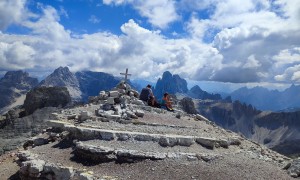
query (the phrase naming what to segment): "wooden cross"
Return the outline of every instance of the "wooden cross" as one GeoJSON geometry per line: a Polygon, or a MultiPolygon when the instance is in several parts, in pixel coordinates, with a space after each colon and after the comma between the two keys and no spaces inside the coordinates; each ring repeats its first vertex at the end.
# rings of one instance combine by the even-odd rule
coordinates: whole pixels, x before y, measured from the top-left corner
{"type": "Polygon", "coordinates": [[[126,73],[120,73],[121,75],[125,75],[125,84],[127,80],[127,77],[131,75],[132,74],[128,74],[128,68],[126,68],[126,73]]]}

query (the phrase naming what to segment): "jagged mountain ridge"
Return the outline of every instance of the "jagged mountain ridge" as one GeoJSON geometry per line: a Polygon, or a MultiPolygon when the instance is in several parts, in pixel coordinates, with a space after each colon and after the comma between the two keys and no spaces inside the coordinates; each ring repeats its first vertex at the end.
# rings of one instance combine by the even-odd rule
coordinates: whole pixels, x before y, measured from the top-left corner
{"type": "Polygon", "coordinates": [[[295,142],[300,141],[300,111],[296,112],[280,112],[282,113],[261,111],[256,109],[251,105],[246,105],[244,102],[243,104],[238,101],[231,102],[217,101],[199,101],[198,99],[197,103],[198,107],[198,111],[203,115],[216,123],[223,128],[228,129],[241,134],[250,139],[261,144],[264,144],[269,147],[279,152],[287,155],[291,155],[300,153],[300,146],[295,142]]]}
{"type": "Polygon", "coordinates": [[[278,90],[269,90],[265,88],[261,87],[255,87],[250,89],[245,87],[239,89],[235,91],[230,94],[233,100],[238,100],[252,105],[261,110],[265,110],[278,111],[290,109],[299,108],[300,106],[300,85],[296,86],[297,85],[291,85],[290,87],[280,93],[278,90]]]}
{"type": "Polygon", "coordinates": [[[87,101],[89,95],[90,96],[96,96],[99,94],[99,90],[108,90],[115,86],[115,85],[121,80],[109,74],[101,72],[83,71],[81,72],[76,72],[75,75],[79,83],[79,86],[82,93],[81,98],[84,100],[82,101],[87,101]]]}
{"type": "Polygon", "coordinates": [[[217,100],[222,99],[220,94],[211,94],[203,90],[197,85],[193,87],[189,90],[187,86],[187,81],[176,74],[172,75],[169,71],[165,71],[162,76],[162,78],[159,78],[156,84],[154,91],[156,98],[160,99],[166,91],[170,94],[181,94],[184,96],[188,96],[192,98],[203,99],[210,99],[217,100]]]}
{"type": "Polygon", "coordinates": [[[67,87],[68,90],[74,102],[75,101],[82,101],[86,102],[89,96],[94,96],[98,94],[100,90],[108,90],[112,88],[116,84],[119,82],[119,79],[109,74],[101,72],[84,71],[80,72],[76,72],[75,74],[70,71],[68,67],[60,67],[57,69],[44,80],[40,84],[40,86],[52,86],[67,87]]]}
{"type": "Polygon", "coordinates": [[[191,98],[202,99],[207,99],[218,100],[222,99],[221,95],[219,94],[211,94],[203,90],[197,85],[193,87],[188,91],[187,95],[191,97],[191,98]]]}
{"type": "Polygon", "coordinates": [[[80,89],[80,85],[79,82],[76,77],[68,68],[69,67],[59,67],[52,73],[48,76],[42,81],[40,82],[39,86],[53,87],[57,86],[58,87],[66,87],[68,90],[73,100],[78,101],[80,101],[82,97],[82,93],[80,89]]]}
{"type": "Polygon", "coordinates": [[[2,113],[10,109],[12,104],[19,105],[23,104],[25,97],[25,95],[29,90],[38,85],[38,81],[36,78],[30,77],[28,73],[27,72],[19,71],[10,71],[5,74],[3,78],[0,79],[0,97],[1,101],[0,102],[0,113],[2,113]]]}
{"type": "Polygon", "coordinates": [[[188,92],[187,83],[185,79],[180,78],[180,76],[175,74],[176,75],[172,75],[169,71],[165,71],[162,76],[162,78],[159,78],[156,84],[155,88],[154,93],[157,98],[161,98],[165,92],[168,92],[169,94],[182,93],[186,93],[188,92]]]}

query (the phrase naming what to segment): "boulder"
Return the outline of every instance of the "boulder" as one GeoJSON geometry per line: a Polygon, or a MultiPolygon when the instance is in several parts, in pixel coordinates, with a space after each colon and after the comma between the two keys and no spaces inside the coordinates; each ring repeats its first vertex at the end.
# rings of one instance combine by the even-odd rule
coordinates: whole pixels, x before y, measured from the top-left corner
{"type": "Polygon", "coordinates": [[[133,104],[140,105],[145,105],[143,101],[141,100],[135,99],[137,100],[133,100],[131,103],[133,104]]]}
{"type": "Polygon", "coordinates": [[[197,139],[196,137],[196,142],[201,145],[205,147],[210,149],[214,149],[215,145],[216,147],[217,140],[213,138],[199,137],[197,139]]]}
{"type": "Polygon", "coordinates": [[[40,177],[41,173],[43,170],[45,163],[45,161],[41,160],[32,160],[24,162],[23,162],[20,169],[19,174],[20,172],[21,176],[33,178],[36,178],[40,177]]]}
{"type": "Polygon", "coordinates": [[[186,97],[182,99],[179,103],[184,111],[189,114],[198,114],[197,109],[196,111],[194,103],[192,99],[188,97],[186,97]]]}
{"type": "Polygon", "coordinates": [[[46,107],[54,107],[65,106],[69,103],[71,102],[71,97],[66,87],[37,87],[27,93],[26,98],[24,104],[25,111],[27,115],[32,114],[35,110],[40,109],[46,107]]]}
{"type": "Polygon", "coordinates": [[[90,112],[86,111],[81,111],[80,116],[80,121],[84,121],[91,118],[91,116],[90,112]]]}
{"type": "Polygon", "coordinates": [[[136,110],[135,113],[135,115],[139,117],[143,117],[145,113],[143,112],[145,111],[140,110],[136,110]]]}
{"type": "Polygon", "coordinates": [[[72,179],[72,177],[73,177],[75,173],[72,167],[67,167],[59,166],[55,164],[50,163],[46,163],[44,167],[44,173],[49,174],[51,174],[53,179],[72,179]]]}
{"type": "Polygon", "coordinates": [[[288,169],[288,171],[289,175],[290,175],[295,178],[300,177],[300,158],[296,159],[293,161],[288,169]]]}
{"type": "Polygon", "coordinates": [[[111,105],[114,105],[115,104],[114,97],[108,97],[107,99],[107,103],[111,105]]]}
{"type": "Polygon", "coordinates": [[[119,97],[119,92],[117,91],[109,91],[109,97],[111,97],[115,98],[119,97]]]}

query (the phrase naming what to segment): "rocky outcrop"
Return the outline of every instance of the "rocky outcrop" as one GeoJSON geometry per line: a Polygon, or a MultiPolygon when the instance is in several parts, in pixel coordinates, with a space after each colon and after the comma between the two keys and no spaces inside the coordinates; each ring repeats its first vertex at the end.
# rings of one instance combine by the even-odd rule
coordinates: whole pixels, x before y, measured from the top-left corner
{"type": "Polygon", "coordinates": [[[157,98],[161,98],[165,92],[168,92],[169,94],[182,93],[187,93],[188,91],[187,84],[186,80],[182,79],[179,75],[172,75],[169,71],[165,71],[167,72],[164,72],[162,78],[159,78],[156,84],[155,88],[154,93],[157,98]]]}
{"type": "Polygon", "coordinates": [[[6,114],[6,118],[3,120],[5,124],[0,128],[0,155],[5,152],[8,151],[15,149],[20,146],[20,145],[26,141],[26,139],[39,133],[43,131],[42,130],[47,128],[46,122],[47,120],[55,118],[55,116],[51,114],[58,111],[58,109],[54,107],[49,107],[47,108],[39,109],[37,110],[32,114],[28,116],[22,117],[21,118],[19,114],[23,111],[20,109],[11,110],[7,113],[6,114]]]}
{"type": "Polygon", "coordinates": [[[198,113],[196,109],[195,110],[195,106],[194,103],[192,99],[188,97],[183,98],[182,100],[180,100],[179,104],[183,110],[189,114],[196,114],[198,113]]]}
{"type": "Polygon", "coordinates": [[[63,107],[67,105],[67,104],[71,102],[71,98],[69,93],[66,87],[37,87],[27,93],[26,98],[24,104],[25,111],[27,115],[32,114],[35,110],[40,109],[44,107],[59,107],[59,106],[63,107]]]}
{"type": "MultiPolygon", "coordinates": [[[[4,77],[0,79],[0,100],[1,98],[0,105],[0,114],[9,109],[5,109],[4,107],[7,107],[13,103],[15,103],[15,105],[19,105],[23,104],[24,99],[20,99],[20,102],[16,102],[21,96],[26,94],[27,92],[38,84],[38,80],[35,78],[30,77],[28,73],[27,72],[19,71],[10,71],[6,73],[4,77]]],[[[14,106],[9,107],[12,108],[16,106],[14,106]]]]}
{"type": "Polygon", "coordinates": [[[221,100],[222,98],[220,94],[211,94],[207,92],[202,90],[197,84],[196,86],[192,87],[188,92],[187,94],[192,98],[205,100],[206,99],[217,100],[221,100]]]}

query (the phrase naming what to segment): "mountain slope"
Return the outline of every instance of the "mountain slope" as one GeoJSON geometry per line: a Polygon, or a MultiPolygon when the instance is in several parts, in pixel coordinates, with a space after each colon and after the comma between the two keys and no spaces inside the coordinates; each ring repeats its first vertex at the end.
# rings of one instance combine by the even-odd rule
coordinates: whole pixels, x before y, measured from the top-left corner
{"type": "Polygon", "coordinates": [[[288,88],[285,91],[281,92],[277,91],[279,90],[269,90],[265,88],[261,87],[256,87],[249,89],[245,87],[239,89],[231,93],[231,96],[233,100],[238,100],[252,105],[261,110],[265,110],[278,111],[287,109],[291,109],[295,108],[300,107],[300,85],[298,86],[292,85],[292,86],[288,88]]]}
{"type": "Polygon", "coordinates": [[[54,87],[56,86],[61,87],[66,87],[68,90],[73,100],[77,101],[81,101],[82,92],[81,92],[79,83],[76,77],[68,68],[69,67],[59,67],[51,74],[44,79],[39,85],[39,86],[54,87]]]}
{"type": "Polygon", "coordinates": [[[261,111],[257,110],[250,105],[243,104],[238,101],[232,103],[228,102],[212,101],[198,101],[198,111],[206,117],[213,121],[222,127],[244,135],[246,137],[254,141],[267,146],[287,155],[291,155],[300,153],[300,146],[295,142],[300,141],[300,111],[296,112],[281,112],[281,113],[261,111]],[[289,146],[283,146],[284,144],[289,146]]]}
{"type": "Polygon", "coordinates": [[[191,97],[191,98],[200,99],[205,99],[218,100],[222,99],[220,94],[211,94],[207,92],[202,90],[198,85],[197,85],[193,87],[188,91],[187,95],[191,97]]]}
{"type": "Polygon", "coordinates": [[[108,90],[114,87],[120,80],[109,74],[101,72],[83,71],[81,72],[76,72],[75,75],[79,84],[80,90],[82,93],[82,97],[83,101],[87,101],[89,95],[90,96],[97,96],[101,90],[108,90]]]}
{"type": "Polygon", "coordinates": [[[10,108],[13,108],[14,106],[23,104],[24,99],[25,95],[27,92],[38,84],[38,80],[35,78],[29,77],[29,75],[27,72],[19,71],[10,71],[6,73],[4,77],[0,79],[0,100],[1,98],[0,105],[0,113],[2,113],[10,108]]]}

